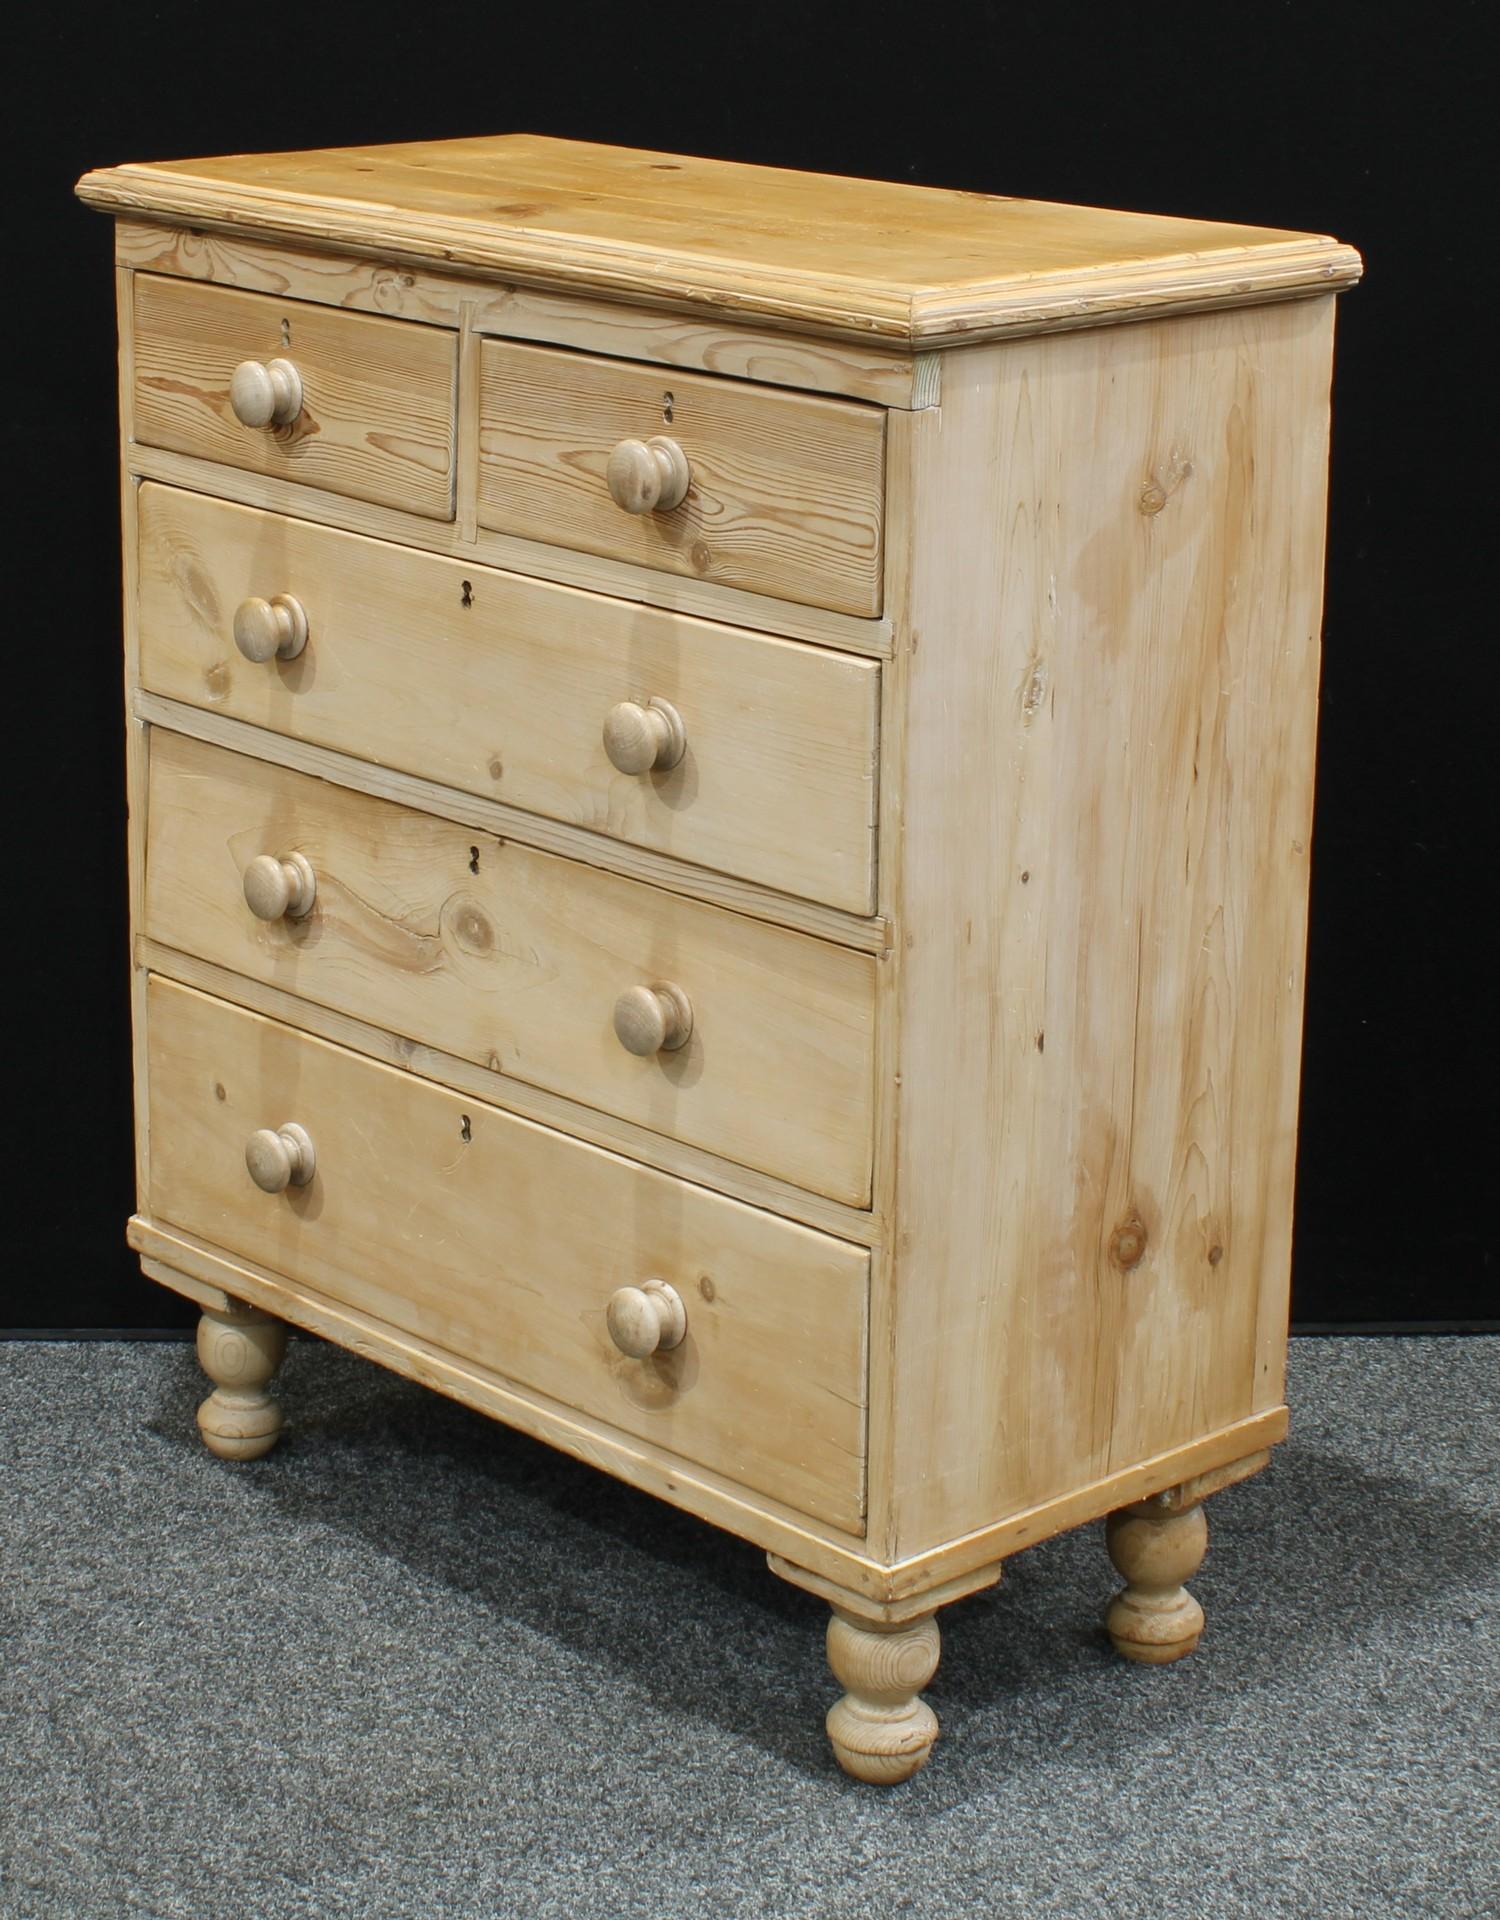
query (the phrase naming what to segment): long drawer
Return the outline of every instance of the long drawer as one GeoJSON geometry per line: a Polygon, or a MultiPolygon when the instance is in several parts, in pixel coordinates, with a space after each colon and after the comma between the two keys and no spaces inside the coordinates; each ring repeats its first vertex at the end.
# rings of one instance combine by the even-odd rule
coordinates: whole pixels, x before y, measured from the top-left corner
{"type": "Polygon", "coordinates": [[[451,518],[454,510],[457,335],[449,330],[167,277],[139,273],[134,278],[134,432],[140,442],[436,518],[451,518]],[[236,369],[246,362],[260,366],[265,419],[239,417],[246,407],[235,388],[236,369]],[[273,389],[268,378],[275,362],[294,369],[295,386],[273,389]]]}
{"type": "Polygon", "coordinates": [[[874,959],[861,954],[156,728],[150,754],[145,929],[154,940],[852,1205],[868,1203],[872,1152],[874,959]],[[300,860],[312,873],[310,905],[292,883],[300,860]],[[688,1020],[679,1018],[671,989],[684,998],[688,1020]]]}
{"type": "Polygon", "coordinates": [[[482,526],[683,575],[866,617],[880,614],[883,590],[884,416],[878,407],[497,339],[482,345],[478,515],[482,526]]]}
{"type": "Polygon", "coordinates": [[[159,978],[150,981],[147,1012],[152,1216],[826,1522],[858,1533],[864,1508],[867,1252],[670,1178],[159,978]],[[685,1335],[672,1349],[633,1359],[616,1348],[605,1317],[612,1294],[656,1280],[674,1289],[685,1310],[685,1335]],[[266,1192],[246,1168],[250,1135],[302,1128],[296,1172],[312,1179],[266,1192]]]}
{"type": "Polygon", "coordinates": [[[139,500],[141,680],[151,691],[856,913],[874,911],[878,663],[725,627],[148,484],[139,500]],[[308,627],[296,657],[244,658],[233,638],[244,608],[251,619],[284,594],[298,602],[308,627]],[[681,722],[681,752],[671,766],[639,766],[626,751],[665,703],[681,722]]]}

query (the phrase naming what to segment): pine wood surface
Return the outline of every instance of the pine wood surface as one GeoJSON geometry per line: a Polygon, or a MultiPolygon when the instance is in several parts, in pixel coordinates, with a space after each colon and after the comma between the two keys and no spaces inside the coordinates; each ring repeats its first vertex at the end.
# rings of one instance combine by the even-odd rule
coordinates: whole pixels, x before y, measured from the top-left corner
{"type": "Polygon", "coordinates": [[[209,1451],[225,1459],[250,1460],[262,1457],[275,1443],[283,1426],[280,1407],[266,1390],[284,1355],[287,1337],[286,1324],[253,1307],[226,1300],[223,1305],[206,1305],[198,1327],[196,1343],[198,1362],[216,1388],[198,1407],[197,1424],[209,1451]]]}
{"type": "Polygon", "coordinates": [[[454,499],[456,337],[447,331],[143,273],[135,277],[135,436],[146,444],[388,505],[422,516],[451,518],[454,499]],[[241,361],[266,361],[288,358],[301,374],[304,396],[300,415],[286,427],[259,428],[243,425],[230,407],[230,378],[241,361]]]}
{"type": "Polygon", "coordinates": [[[882,954],[889,948],[892,930],[886,918],[861,916],[780,893],[715,871],[692,867],[661,854],[378,765],[205,709],[188,706],[140,689],[132,701],[134,714],[145,722],[377,796],[445,820],[460,822],[522,845],[537,847],[606,871],[641,879],[667,892],[712,902],[766,921],[837,942],[859,952],[882,954]]]}
{"type": "Polygon", "coordinates": [[[825,176],[514,134],[451,141],[129,165],[94,171],[78,184],[82,198],[112,212],[321,245],[383,260],[431,260],[561,292],[575,289],[664,309],[697,308],[819,334],[930,345],[1334,288],[1359,276],[1358,254],[1323,236],[825,176]]]}
{"type": "MultiPolygon", "coordinates": [[[[424,1337],[401,1332],[367,1312],[334,1300],[304,1279],[294,1282],[285,1275],[161,1221],[138,1215],[127,1224],[128,1241],[149,1263],[149,1276],[203,1306],[219,1307],[236,1300],[249,1302],[509,1423],[713,1523],[727,1526],[776,1557],[775,1573],[829,1598],[819,1579],[838,1589],[845,1608],[858,1599],[872,1619],[907,1619],[931,1606],[992,1583],[995,1565],[1029,1546],[1148,1497],[1174,1502],[1176,1490],[1250,1456],[1263,1466],[1262,1450],[1286,1437],[1286,1409],[1275,1410],[1204,1439],[898,1564],[874,1557],[871,1544],[795,1511],[767,1493],[754,1494],[706,1466],[669,1453],[472,1361],[463,1361],[424,1337]]],[[[1243,1476],[1231,1470],[1226,1485],[1243,1476]]]]}
{"type": "Polygon", "coordinates": [[[1184,1505],[1147,1500],[1110,1514],[1106,1531],[1110,1561],[1127,1582],[1105,1611],[1105,1627],[1117,1651],[1134,1662],[1151,1665],[1170,1664],[1196,1650],[1204,1624],[1203,1608],[1183,1584],[1200,1566],[1208,1541],[1207,1518],[1200,1503],[1184,1505]]]}
{"type": "Polygon", "coordinates": [[[880,1570],[859,1555],[860,1535],[811,1517],[700,1462],[691,1461],[470,1360],[462,1360],[419,1336],[403,1332],[365,1312],[179,1229],[136,1215],[128,1223],[127,1234],[147,1276],[205,1309],[226,1310],[244,1301],[505,1423],[633,1486],[779,1552],[796,1554],[798,1563],[844,1570],[852,1582],[881,1580],[880,1570]]]}
{"type": "Polygon", "coordinates": [[[835,1606],[827,1628],[827,1655],[833,1674],[845,1691],[827,1714],[826,1727],[834,1753],[845,1773],[871,1784],[894,1784],[909,1777],[927,1763],[938,1734],[937,1717],[918,1692],[935,1673],[940,1655],[940,1631],[932,1615],[896,1623],[871,1623],[867,1617],[835,1606]]]}
{"type": "Polygon", "coordinates": [[[616,1116],[433,1047],[143,936],[134,941],[136,974],[157,973],[375,1059],[663,1171],[861,1245],[874,1246],[883,1238],[884,1221],[876,1210],[845,1205],[616,1116]]]}
{"type": "Polygon", "coordinates": [[[876,408],[685,373],[665,381],[655,369],[522,343],[489,340],[481,348],[478,521],[485,527],[526,538],[548,540],[628,562],[863,617],[880,614],[884,414],[876,408]],[[621,442],[646,441],[661,435],[684,456],[687,497],[668,511],[623,512],[605,481],[611,453],[621,442]]]}
{"type": "Polygon", "coordinates": [[[902,1269],[922,1282],[895,1288],[889,1392],[874,1388],[871,1459],[890,1500],[871,1514],[898,1559],[1279,1405],[1286,1321],[1318,654],[1331,300],[1007,343],[952,358],[940,413],[909,415],[913,541],[897,631],[909,633],[898,916],[899,1113],[890,1147],[902,1269]]]}
{"type": "MultiPolygon", "coordinates": [[[[640,604],[880,659],[892,653],[892,631],[889,619],[853,616],[677,574],[470,525],[475,487],[460,497],[458,516],[447,522],[364,501],[295,480],[228,467],[205,458],[134,443],[127,448],[128,471],[134,477],[369,536],[402,547],[436,552],[640,604]]],[[[461,445],[477,447],[477,424],[461,445]]]]}
{"type": "Polygon", "coordinates": [[[476,334],[537,341],[615,357],[906,408],[936,403],[937,356],[882,349],[872,344],[799,339],[710,315],[688,317],[574,295],[465,280],[437,271],[431,264],[397,266],[260,242],[239,234],[187,230],[131,219],[117,222],[116,261],[131,268],[458,329],[468,306],[476,334]]]}
{"type": "Polygon", "coordinates": [[[869,1257],[859,1249],[673,1180],[168,982],[152,981],[149,1013],[153,1215],[469,1359],[847,1530],[858,1531],[863,1503],[865,1298],[869,1257]],[[680,1346],[642,1361],[626,1359],[609,1339],[603,1313],[613,1290],[653,1277],[669,1279],[688,1304],[688,1335],[680,1346]],[[317,1148],[317,1174],[310,1185],[268,1195],[245,1172],[246,1137],[291,1118],[306,1127],[317,1148]]]}
{"type": "MultiPolygon", "coordinates": [[[[120,431],[119,469],[121,552],[121,676],[125,721],[126,866],[129,923],[132,938],[141,925],[144,904],[148,741],[148,725],[133,711],[140,666],[138,607],[138,484],[129,468],[129,453],[134,437],[134,275],[116,267],[114,293],[118,337],[117,396],[120,431]]],[[[149,1126],[146,1095],[146,1028],[144,975],[132,967],[130,993],[134,1191],[138,1205],[149,1189],[149,1126]]]]}
{"type": "Polygon", "coordinates": [[[570,863],[436,818],[157,729],[152,743],[144,932],[157,941],[745,1164],[857,1206],[868,1199],[872,1125],[874,964],[868,957],[570,863]],[[692,1004],[692,1037],[678,1051],[639,1057],[622,1046],[611,1024],[616,1001],[627,988],[676,984],[692,1004]],[[305,919],[258,920],[246,905],[242,878],[252,860],[302,854],[316,876],[316,901],[305,919]]]}
{"type": "Polygon", "coordinates": [[[877,664],[476,566],[147,483],[140,499],[141,683],[154,693],[857,913],[873,912],[879,675],[877,664]],[[603,726],[617,702],[668,699],[683,715],[688,749],[676,768],[635,778],[615,771],[603,746],[603,726]],[[237,607],[291,592],[308,612],[310,643],[294,661],[257,663],[243,659],[230,638],[237,607]]]}

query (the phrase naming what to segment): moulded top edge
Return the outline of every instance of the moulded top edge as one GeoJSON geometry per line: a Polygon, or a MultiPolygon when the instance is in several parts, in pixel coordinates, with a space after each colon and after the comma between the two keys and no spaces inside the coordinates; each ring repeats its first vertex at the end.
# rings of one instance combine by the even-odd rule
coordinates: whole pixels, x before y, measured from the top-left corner
{"type": "Polygon", "coordinates": [[[90,172],[77,185],[83,200],[119,215],[275,237],[373,258],[419,262],[515,282],[847,338],[930,348],[1015,333],[1335,290],[1360,277],[1360,255],[1328,236],[796,172],[517,134],[429,143],[127,165],[90,172]]]}

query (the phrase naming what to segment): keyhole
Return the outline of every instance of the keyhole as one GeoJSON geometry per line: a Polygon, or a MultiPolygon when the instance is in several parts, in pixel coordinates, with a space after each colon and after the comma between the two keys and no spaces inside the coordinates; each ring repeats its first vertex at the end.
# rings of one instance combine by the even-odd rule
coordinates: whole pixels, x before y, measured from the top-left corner
{"type": "Polygon", "coordinates": [[[465,1143],[470,1143],[472,1139],[470,1116],[464,1115],[461,1118],[461,1140],[465,1143]]]}
{"type": "Polygon", "coordinates": [[[473,603],[473,590],[471,581],[465,580],[461,582],[461,603],[464,608],[470,608],[473,603]]]}
{"type": "Polygon", "coordinates": [[[479,849],[477,845],[470,848],[469,870],[474,874],[478,874],[480,870],[479,849]]]}
{"type": "Polygon", "coordinates": [[[662,416],[665,423],[670,425],[673,421],[675,400],[674,395],[670,390],[663,394],[662,409],[662,416]]]}
{"type": "Polygon", "coordinates": [[[284,349],[291,346],[291,331],[289,318],[283,317],[280,324],[281,342],[284,349]]]}

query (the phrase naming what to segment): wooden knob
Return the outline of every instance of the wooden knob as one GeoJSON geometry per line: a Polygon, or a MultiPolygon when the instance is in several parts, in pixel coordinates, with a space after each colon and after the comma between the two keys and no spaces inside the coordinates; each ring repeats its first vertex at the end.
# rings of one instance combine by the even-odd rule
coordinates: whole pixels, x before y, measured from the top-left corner
{"type": "Polygon", "coordinates": [[[312,910],[316,895],[316,876],[310,864],[301,853],[294,853],[281,857],[260,854],[247,864],[243,877],[243,890],[246,903],[257,918],[267,921],[303,918],[312,910]]]}
{"type": "Polygon", "coordinates": [[[632,775],[671,768],[679,763],[686,749],[685,725],[675,706],[654,697],[644,705],[629,701],[618,703],[610,711],[604,723],[603,740],[607,756],[617,770],[632,775]]]}
{"type": "Polygon", "coordinates": [[[238,649],[250,662],[263,663],[273,658],[292,659],[302,652],[308,640],[308,620],[302,604],[292,595],[280,594],[271,599],[250,598],[240,604],[233,617],[233,638],[238,649]]]}
{"type": "Polygon", "coordinates": [[[639,1287],[622,1287],[612,1294],[606,1307],[606,1321],[611,1340],[621,1352],[632,1358],[643,1359],[658,1351],[667,1351],[680,1344],[686,1334],[686,1312],[681,1298],[672,1285],[652,1278],[639,1287]]]}
{"type": "Polygon", "coordinates": [[[681,1048],[690,1037],[693,1023],[691,1004],[681,989],[670,983],[661,983],[651,987],[637,986],[625,990],[616,1001],[613,1018],[615,1035],[629,1052],[644,1057],[681,1048]]]}
{"type": "Polygon", "coordinates": [[[236,417],[243,425],[255,428],[287,425],[296,419],[303,405],[303,388],[298,370],[289,359],[275,358],[266,363],[250,360],[240,362],[230,378],[230,405],[236,417]]]}
{"type": "Polygon", "coordinates": [[[280,1193],[290,1185],[305,1186],[314,1178],[315,1156],[312,1140],[299,1124],[288,1122],[276,1130],[260,1129],[253,1133],[247,1142],[245,1155],[247,1168],[254,1183],[266,1193],[280,1193]]]}
{"type": "Polygon", "coordinates": [[[617,444],[609,457],[606,474],[609,491],[616,504],[628,513],[669,512],[681,504],[690,484],[690,467],[681,447],[669,437],[655,436],[648,440],[626,439],[617,444]]]}

